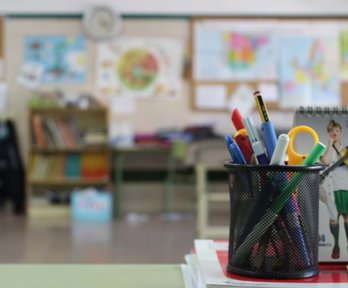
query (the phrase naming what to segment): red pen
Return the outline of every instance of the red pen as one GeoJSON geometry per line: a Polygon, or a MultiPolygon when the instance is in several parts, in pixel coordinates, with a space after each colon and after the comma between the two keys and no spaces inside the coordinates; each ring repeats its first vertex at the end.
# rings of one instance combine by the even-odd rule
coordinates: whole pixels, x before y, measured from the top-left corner
{"type": "Polygon", "coordinates": [[[243,121],[243,119],[238,109],[236,108],[235,108],[232,113],[231,118],[232,122],[234,125],[237,131],[245,128],[243,121]]]}
{"type": "Polygon", "coordinates": [[[234,136],[235,141],[238,145],[245,159],[248,164],[251,162],[252,154],[253,156],[253,150],[246,130],[245,128],[243,129],[238,130],[234,136]]]}
{"type": "Polygon", "coordinates": [[[236,107],[232,112],[231,116],[231,120],[237,131],[234,137],[235,141],[238,145],[247,163],[250,164],[253,153],[252,147],[243,122],[243,118],[238,109],[236,107]]]}

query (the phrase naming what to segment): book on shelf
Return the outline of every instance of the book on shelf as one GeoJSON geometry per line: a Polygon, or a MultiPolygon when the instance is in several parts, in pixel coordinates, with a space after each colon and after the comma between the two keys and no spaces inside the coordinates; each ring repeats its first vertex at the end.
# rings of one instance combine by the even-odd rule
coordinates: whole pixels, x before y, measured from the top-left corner
{"type": "Polygon", "coordinates": [[[66,155],[51,155],[33,154],[31,158],[30,169],[30,175],[32,179],[79,179],[86,180],[103,178],[107,179],[109,175],[109,163],[107,155],[101,152],[89,152],[81,154],[75,153],[69,153],[66,155]]]}
{"type": "Polygon", "coordinates": [[[66,161],[65,176],[68,178],[80,178],[81,174],[81,159],[79,154],[73,153],[71,153],[67,155],[66,161]]]}
{"type": "Polygon", "coordinates": [[[62,135],[61,135],[56,122],[55,120],[51,118],[47,118],[45,121],[47,125],[49,132],[50,130],[50,135],[52,135],[52,139],[55,144],[56,147],[64,147],[65,145],[62,135]]]}
{"type": "Polygon", "coordinates": [[[83,144],[82,139],[83,133],[81,128],[78,122],[75,118],[67,118],[69,119],[65,119],[66,124],[70,133],[72,138],[73,138],[77,145],[81,145],[83,144]]]}
{"type": "Polygon", "coordinates": [[[95,153],[89,152],[91,153],[86,153],[81,156],[81,172],[82,178],[87,178],[85,179],[94,178],[100,178],[107,177],[109,169],[109,162],[107,154],[103,153],[95,153]]]}
{"type": "Polygon", "coordinates": [[[61,119],[57,119],[56,122],[57,127],[60,135],[63,140],[65,148],[66,147],[73,147],[78,145],[78,140],[76,139],[68,126],[67,122],[61,119]]]}
{"type": "Polygon", "coordinates": [[[92,146],[103,146],[107,144],[107,133],[106,129],[102,127],[98,128],[95,127],[91,128],[82,128],[77,120],[72,117],[57,118],[47,117],[43,117],[37,113],[32,116],[33,143],[41,148],[46,147],[54,147],[58,148],[92,146]]]}
{"type": "Polygon", "coordinates": [[[55,157],[57,158],[54,175],[59,175],[57,176],[63,177],[63,176],[65,173],[66,161],[66,157],[60,156],[62,157],[55,157]]]}
{"type": "Polygon", "coordinates": [[[43,121],[42,126],[43,126],[44,134],[46,141],[46,145],[44,146],[38,146],[42,148],[47,147],[57,147],[54,136],[49,127],[46,121],[43,121]]]}
{"type": "Polygon", "coordinates": [[[291,288],[344,288],[348,287],[348,273],[344,264],[320,264],[320,274],[311,278],[286,280],[279,280],[256,278],[247,277],[228,272],[226,268],[228,261],[228,241],[202,240],[195,240],[192,253],[185,256],[185,264],[182,264],[182,270],[186,288],[192,287],[207,288],[227,288],[248,287],[291,288]]]}
{"type": "Polygon", "coordinates": [[[46,139],[42,121],[41,116],[37,114],[36,114],[32,116],[32,125],[34,134],[34,138],[36,143],[39,147],[43,147],[46,146],[46,139]]]}
{"type": "Polygon", "coordinates": [[[48,179],[52,178],[63,177],[62,176],[61,172],[59,172],[57,167],[58,167],[59,158],[55,156],[49,155],[41,155],[33,154],[31,158],[30,173],[31,178],[34,179],[43,179],[47,178],[48,179]]]}
{"type": "Polygon", "coordinates": [[[105,130],[103,129],[92,129],[85,131],[85,132],[82,138],[82,143],[87,146],[94,146],[103,145],[107,144],[108,139],[107,138],[107,134],[105,130]]]}

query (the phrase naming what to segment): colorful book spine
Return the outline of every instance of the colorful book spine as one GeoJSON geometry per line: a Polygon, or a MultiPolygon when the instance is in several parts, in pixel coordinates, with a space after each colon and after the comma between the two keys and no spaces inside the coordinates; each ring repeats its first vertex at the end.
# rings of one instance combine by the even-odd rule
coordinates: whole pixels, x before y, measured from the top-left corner
{"type": "Polygon", "coordinates": [[[65,176],[68,178],[80,178],[81,174],[81,159],[79,154],[75,153],[72,153],[67,155],[65,169],[65,176]]]}
{"type": "Polygon", "coordinates": [[[46,146],[46,139],[42,123],[41,115],[36,114],[32,116],[32,125],[35,137],[35,141],[36,143],[39,147],[43,147],[46,146]]]}

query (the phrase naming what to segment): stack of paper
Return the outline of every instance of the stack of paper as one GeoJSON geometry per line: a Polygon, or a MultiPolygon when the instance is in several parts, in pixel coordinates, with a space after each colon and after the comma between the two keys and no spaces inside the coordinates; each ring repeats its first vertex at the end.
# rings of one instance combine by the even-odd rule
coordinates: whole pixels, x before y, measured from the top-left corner
{"type": "Polygon", "coordinates": [[[344,264],[320,265],[320,272],[318,276],[305,279],[291,280],[275,280],[254,278],[246,277],[227,272],[226,268],[228,260],[228,241],[200,240],[195,240],[194,244],[194,248],[191,253],[185,256],[185,264],[181,265],[186,288],[198,288],[251,287],[292,288],[339,288],[348,287],[348,274],[344,264]]]}

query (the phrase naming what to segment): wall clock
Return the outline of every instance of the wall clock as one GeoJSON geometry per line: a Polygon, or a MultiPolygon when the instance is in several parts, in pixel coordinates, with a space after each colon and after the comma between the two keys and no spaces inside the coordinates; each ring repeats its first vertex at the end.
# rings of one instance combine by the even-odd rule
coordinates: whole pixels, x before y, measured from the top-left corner
{"type": "Polygon", "coordinates": [[[97,6],[92,6],[85,10],[83,14],[82,23],[83,29],[86,35],[91,38],[97,40],[108,40],[113,38],[119,34],[121,30],[122,26],[122,20],[121,15],[110,7],[106,6],[99,5],[97,6]]]}

